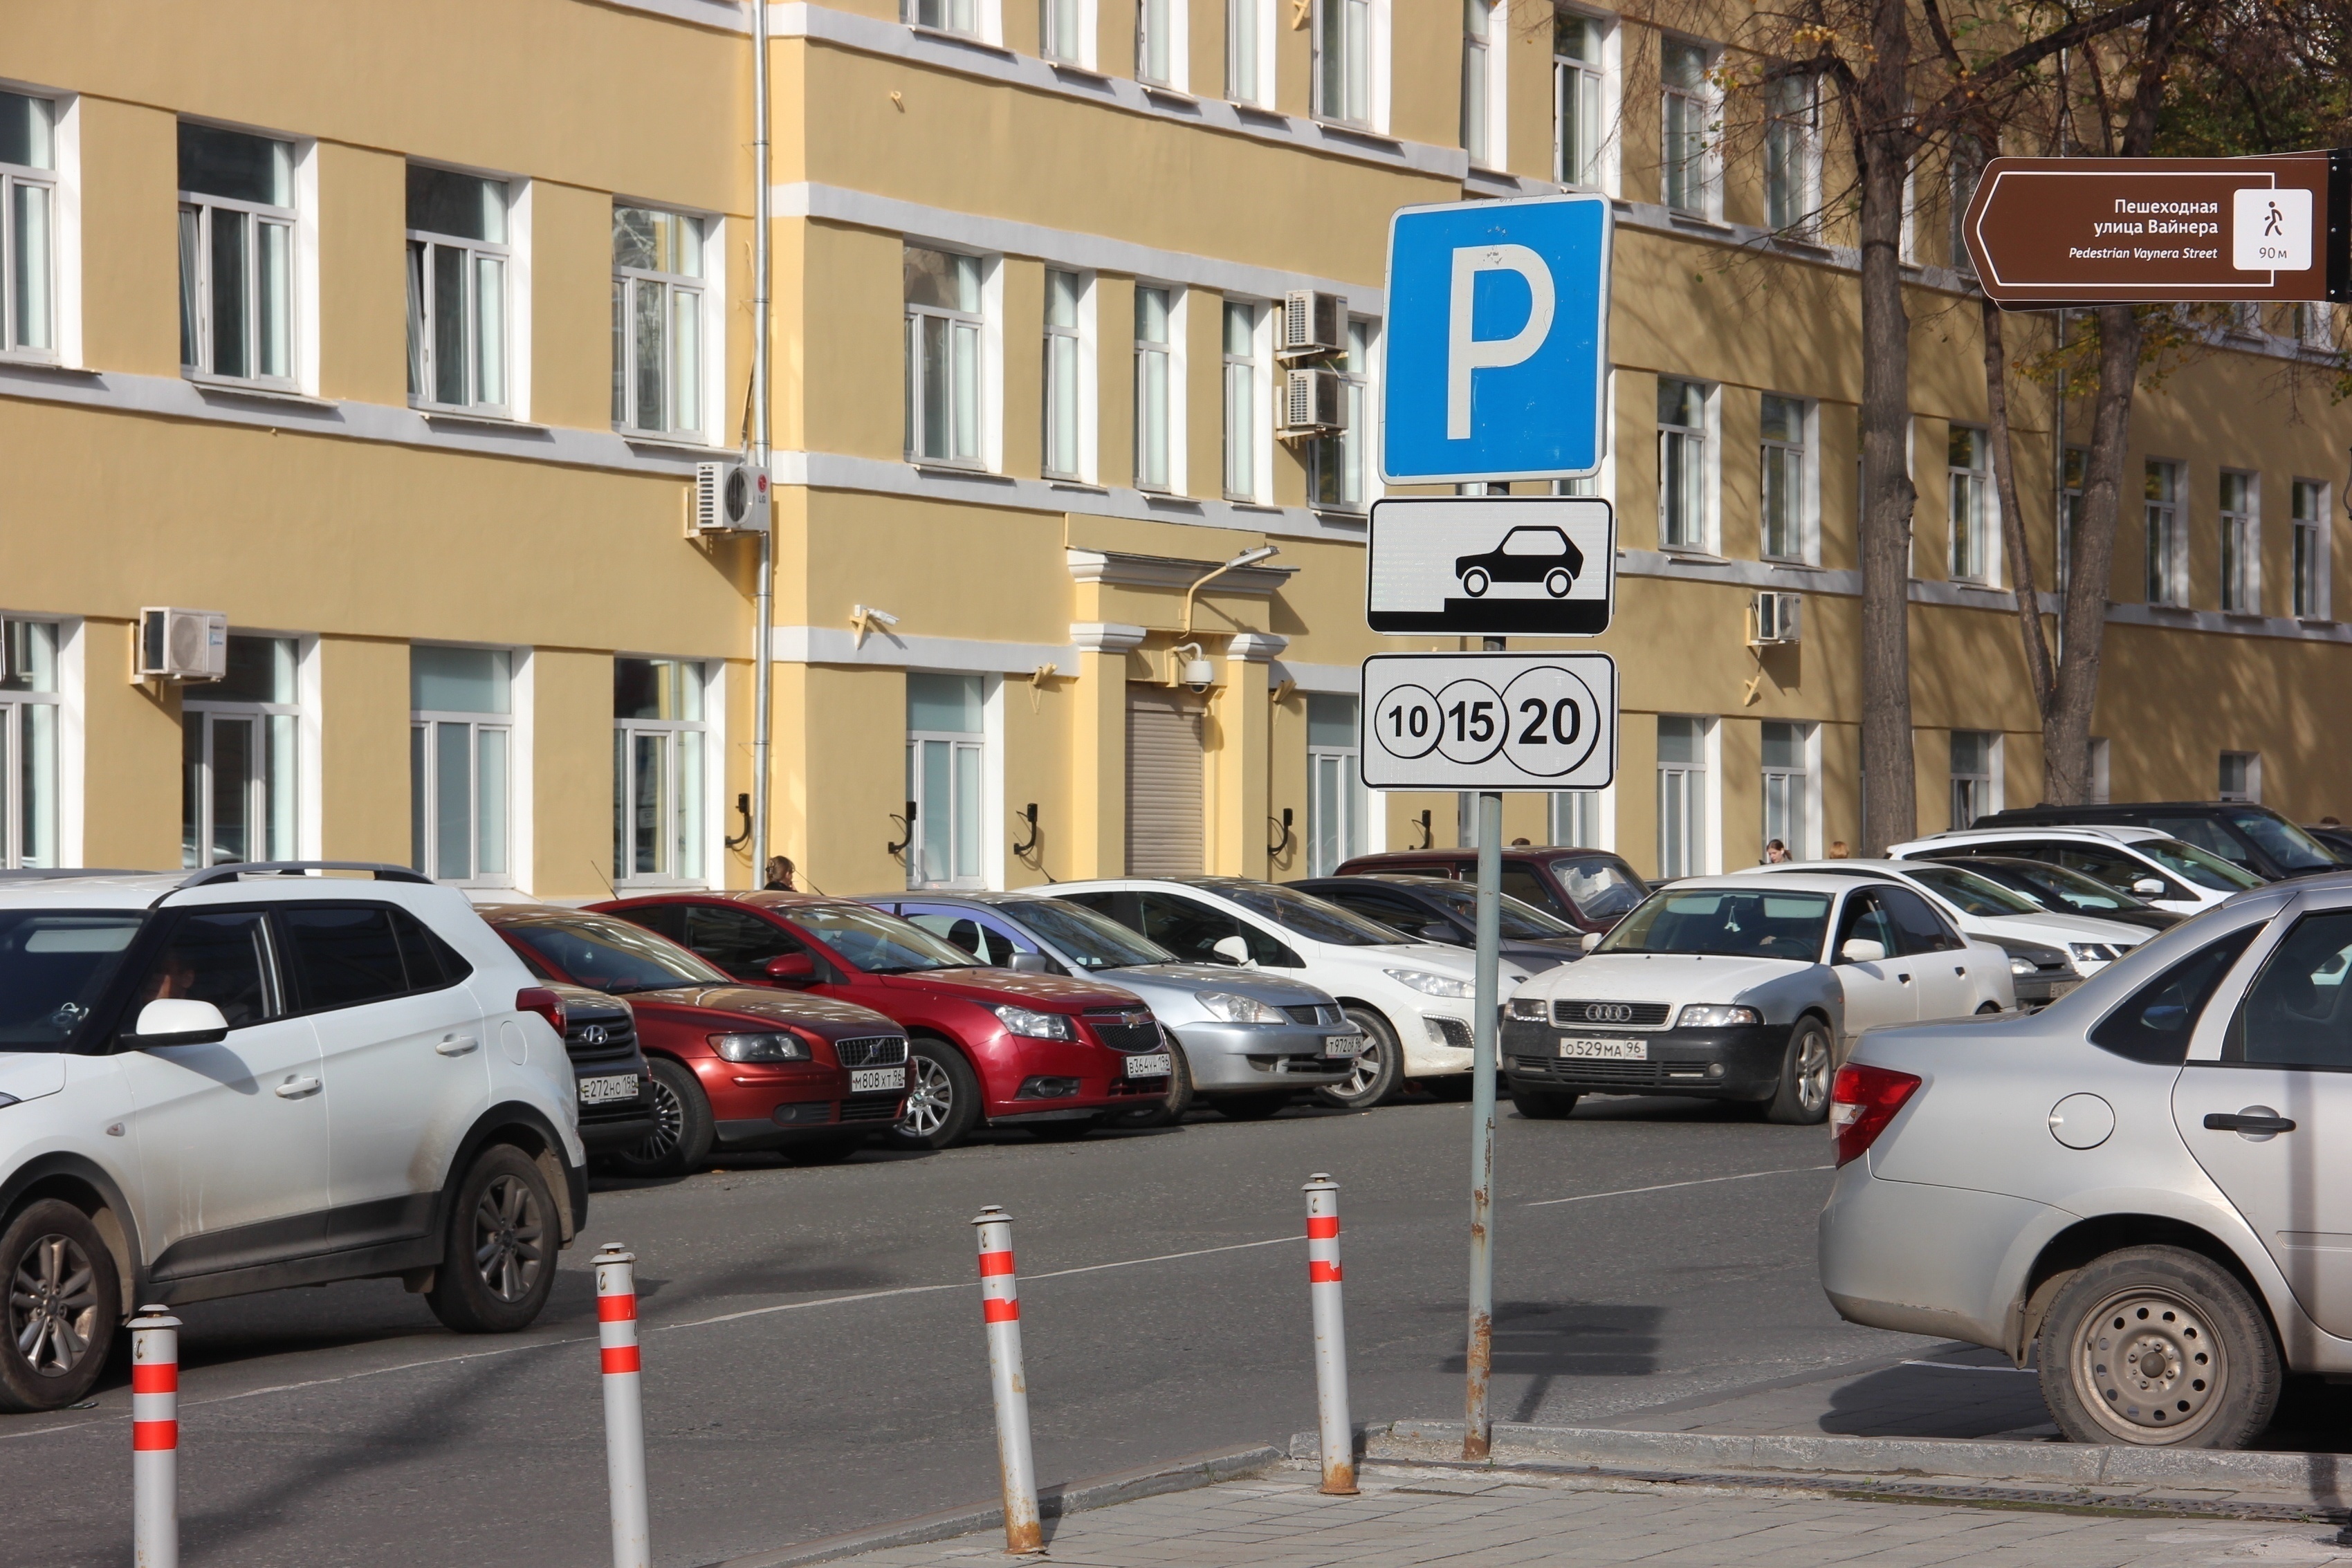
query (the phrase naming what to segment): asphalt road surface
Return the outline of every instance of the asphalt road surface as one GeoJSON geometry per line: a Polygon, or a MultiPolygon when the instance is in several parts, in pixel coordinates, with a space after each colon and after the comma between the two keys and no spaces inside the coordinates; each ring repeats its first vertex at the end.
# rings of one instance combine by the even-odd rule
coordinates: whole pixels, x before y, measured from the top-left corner
{"type": "MultiPolygon", "coordinates": [[[[1318,1170],[1340,1181],[1354,1416],[1460,1418],[1464,1343],[1469,1106],[1422,1101],[1364,1113],[1294,1110],[1269,1123],[1232,1124],[1205,1112],[1181,1128],[1049,1145],[1010,1132],[940,1155],[866,1155],[835,1168],[796,1168],[760,1156],[672,1183],[600,1183],[541,1322],[519,1337],[453,1337],[393,1281],[296,1291],[183,1308],[182,1495],[184,1560],[197,1564],[582,1566],[609,1560],[591,1252],[618,1239],[638,1253],[653,1539],[658,1564],[683,1568],[993,1496],[997,1474],[970,1218],[989,1202],[1013,1214],[1038,1476],[1045,1484],[1311,1429],[1315,1416],[1300,1184],[1318,1170]]],[[[1505,1106],[1497,1134],[1496,1418],[1569,1424],[1930,1343],[1839,1322],[1817,1287],[1812,1226],[1832,1176],[1823,1131],[1768,1125],[1692,1102],[1589,1099],[1570,1122],[1522,1122],[1505,1106]]],[[[0,1562],[13,1568],[119,1567],[131,1557],[127,1359],[88,1409],[0,1419],[0,1562]]]]}

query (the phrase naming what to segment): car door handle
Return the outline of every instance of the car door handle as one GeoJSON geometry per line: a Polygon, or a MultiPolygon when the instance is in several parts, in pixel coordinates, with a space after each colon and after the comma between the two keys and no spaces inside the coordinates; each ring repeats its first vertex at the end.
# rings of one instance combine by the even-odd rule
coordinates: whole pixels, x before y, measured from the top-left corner
{"type": "Polygon", "coordinates": [[[453,1035],[446,1038],[436,1046],[436,1051],[440,1054],[450,1057],[459,1056],[476,1050],[479,1042],[476,1037],[453,1035]]]}
{"type": "Polygon", "coordinates": [[[1901,983],[1907,984],[1911,983],[1912,977],[1908,974],[1898,972],[1896,977],[1901,983]]]}
{"type": "Polygon", "coordinates": [[[289,1076],[286,1081],[276,1087],[274,1092],[278,1097],[291,1100],[306,1096],[318,1091],[321,1085],[319,1078],[309,1076],[289,1076]]]}
{"type": "Polygon", "coordinates": [[[2203,1117],[2202,1125],[2206,1130],[2232,1131],[2246,1134],[2276,1134],[2295,1131],[2297,1124],[2294,1120],[2273,1114],[2239,1113],[2209,1113],[2203,1117]]]}
{"type": "Polygon", "coordinates": [[[1966,977],[1968,971],[1964,966],[1955,966],[1954,970],[1955,977],[1966,977]]]}

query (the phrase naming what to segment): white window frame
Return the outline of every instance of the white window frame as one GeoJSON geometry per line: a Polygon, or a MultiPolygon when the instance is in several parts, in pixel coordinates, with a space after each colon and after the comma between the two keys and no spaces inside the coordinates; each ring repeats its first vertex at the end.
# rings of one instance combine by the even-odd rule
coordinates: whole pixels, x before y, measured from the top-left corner
{"type": "Polygon", "coordinates": [[[2332,486],[2327,481],[2295,479],[2291,491],[2294,507],[2293,601],[2289,610],[2298,620],[2325,622],[2332,619],[2332,486]],[[2310,505],[2310,516],[2303,515],[2306,499],[2310,505]]]}
{"type": "Polygon", "coordinates": [[[1960,155],[1969,139],[1955,137],[1947,171],[1947,265],[1955,271],[1973,277],[1973,267],[1965,245],[1964,227],[1966,214],[1982,173],[1983,162],[1994,155],[1998,149],[1980,148],[1984,159],[1975,162],[1973,168],[1960,155]]]}
{"type": "Polygon", "coordinates": [[[1045,60],[1093,71],[1097,60],[1098,9],[1097,0],[1039,0],[1039,55],[1045,60]]]}
{"type": "MultiPolygon", "coordinates": [[[[1050,323],[1050,310],[1043,331],[1041,379],[1041,475],[1051,480],[1092,484],[1097,473],[1098,356],[1096,351],[1097,276],[1087,271],[1048,266],[1045,285],[1050,303],[1053,274],[1059,273],[1076,279],[1076,325],[1059,328],[1050,323]],[[1073,405],[1076,450],[1070,454],[1055,454],[1052,447],[1056,395],[1066,392],[1073,405]],[[1075,360],[1066,371],[1056,369],[1053,358],[1057,340],[1074,343],[1075,360]],[[1050,459],[1060,455],[1073,459],[1070,467],[1055,467],[1050,459]]],[[[982,342],[984,352],[987,333],[983,329],[982,342]]]]}
{"type": "Polygon", "coordinates": [[[1792,238],[1810,241],[1817,238],[1820,227],[1822,195],[1821,78],[1816,74],[1780,78],[1768,89],[1764,172],[1766,211],[1765,226],[1792,238]],[[1772,94],[1793,88],[1794,105],[1775,102],[1772,94]]]}
{"type": "Polygon", "coordinates": [[[1547,831],[1549,845],[1615,852],[1617,818],[1615,785],[1599,789],[1554,791],[1548,794],[1547,831]],[[1590,832],[1576,821],[1580,815],[1591,816],[1590,832]],[[1580,836],[1591,841],[1580,842],[1580,836]]]}
{"type": "Polygon", "coordinates": [[[1343,434],[1317,438],[1308,444],[1307,504],[1313,510],[1348,515],[1366,514],[1381,491],[1371,445],[1378,391],[1376,378],[1381,357],[1381,325],[1379,319],[1350,315],[1347,323],[1352,344],[1355,329],[1362,328],[1365,352],[1360,357],[1350,349],[1345,366],[1331,367],[1346,385],[1343,400],[1349,423],[1343,434]],[[1343,442],[1351,443],[1360,496],[1356,499],[1322,500],[1324,478],[1330,464],[1340,455],[1343,442]]]}
{"type": "Polygon", "coordinates": [[[1659,201],[1671,211],[1708,221],[1720,221],[1722,195],[1722,94],[1707,74],[1716,68],[1720,57],[1719,47],[1694,37],[1671,34],[1660,35],[1659,201]],[[1690,105],[1685,114],[1696,117],[1700,127],[1693,170],[1685,172],[1681,200],[1675,200],[1672,173],[1676,162],[1666,141],[1673,101],[1690,105]],[[1696,48],[1702,60],[1700,83],[1691,88],[1667,84],[1664,69],[1664,49],[1669,47],[1696,48]]]}
{"type": "Polygon", "coordinates": [[[1379,133],[1386,131],[1389,111],[1390,26],[1391,0],[1313,0],[1311,11],[1312,117],[1326,123],[1379,133]],[[1327,41],[1336,32],[1346,46],[1354,43],[1348,36],[1350,29],[1360,34],[1360,59],[1346,59],[1343,48],[1343,102],[1333,103],[1327,73],[1327,41]]]}
{"type": "Polygon", "coordinates": [[[2146,603],[2162,607],[2185,608],[2189,602],[2189,570],[2186,520],[2183,512],[2188,473],[2185,462],[2153,457],[2145,460],[2143,498],[2146,603]],[[2161,468],[2169,477],[2168,495],[2162,498],[2147,497],[2146,490],[2161,468]]]}
{"type": "Polygon", "coordinates": [[[2217,484],[2217,503],[2225,502],[2231,480],[2242,482],[2240,508],[2219,506],[2220,606],[2226,614],[2261,615],[2263,603],[2260,475],[2254,471],[2221,469],[2217,484]]]}
{"type": "Polygon", "coordinates": [[[79,628],[61,617],[0,614],[0,653],[8,674],[17,673],[17,626],[38,625],[49,630],[54,678],[47,691],[0,689],[0,869],[58,869],[79,863],[79,821],[69,821],[68,793],[68,747],[79,756],[78,713],[70,699],[68,650],[79,628]],[[24,789],[31,769],[25,755],[35,739],[33,713],[47,713],[46,801],[27,802],[24,789]],[[47,853],[27,854],[27,818],[44,818],[47,853]]]}
{"type": "Polygon", "coordinates": [[[1183,94],[1189,90],[1189,24],[1190,0],[1136,0],[1135,79],[1141,84],[1183,94]],[[1153,27],[1156,12],[1159,26],[1153,27]]]}
{"type": "MultiPolygon", "coordinates": [[[[909,890],[982,889],[1003,880],[997,825],[1003,814],[1001,809],[1001,714],[992,723],[992,713],[1001,697],[1002,679],[981,674],[982,727],[978,731],[906,729],[908,799],[918,805],[916,821],[908,827],[909,839],[905,854],[906,886],[909,890]],[[928,797],[919,747],[927,742],[950,746],[948,875],[939,879],[923,877],[923,823],[935,819],[935,804],[928,797]],[[974,775],[979,795],[972,812],[980,841],[971,847],[979,870],[966,874],[953,871],[961,851],[953,798],[961,773],[956,759],[967,755],[976,758],[974,775]]],[[[907,674],[939,674],[971,679],[971,671],[908,670],[907,674]]]]}
{"type": "Polygon", "coordinates": [[[1622,32],[1612,18],[1561,8],[1556,15],[1582,22],[1598,58],[1589,59],[1559,54],[1556,46],[1553,55],[1553,177],[1559,183],[1574,188],[1598,190],[1612,194],[1618,190],[1620,138],[1622,32]],[[1577,168],[1570,168],[1569,106],[1571,82],[1579,103],[1591,97],[1592,145],[1577,168]]]}
{"type": "Polygon", "coordinates": [[[202,685],[184,687],[182,711],[184,767],[186,726],[193,722],[203,727],[198,778],[182,780],[184,792],[192,781],[196,790],[194,822],[199,842],[183,846],[184,869],[201,869],[218,863],[247,863],[214,861],[209,825],[215,821],[215,728],[219,721],[252,720],[261,759],[249,784],[252,825],[264,841],[248,861],[299,858],[313,853],[317,837],[318,806],[317,637],[233,628],[230,634],[294,643],[295,702],[212,701],[202,685]],[[268,759],[281,744],[292,749],[285,779],[273,779],[268,759]],[[291,721],[281,727],[269,721],[281,718],[291,721]]]}
{"type": "Polygon", "coordinates": [[[723,225],[713,215],[655,203],[614,197],[612,206],[645,210],[698,223],[702,275],[695,276],[620,266],[607,249],[619,322],[615,336],[615,377],[624,399],[614,421],[614,429],[627,439],[710,444],[720,423],[724,396],[723,333],[719,329],[725,320],[719,287],[725,256],[723,225]],[[637,423],[637,347],[635,329],[636,292],[642,287],[660,287],[671,298],[685,293],[698,300],[695,317],[699,336],[697,421],[684,424],[668,416],[676,402],[674,324],[677,319],[675,303],[667,304],[663,316],[666,347],[674,362],[664,373],[665,418],[660,429],[637,423]]]}
{"type": "Polygon", "coordinates": [[[1782,840],[1793,860],[1818,859],[1822,828],[1822,798],[1820,725],[1798,721],[1784,721],[1796,731],[1800,753],[1797,767],[1790,768],[1763,764],[1760,768],[1761,835],[1757,854],[1761,862],[1764,846],[1774,837],[1771,804],[1775,779],[1784,780],[1784,792],[1792,786],[1798,810],[1802,814],[1795,840],[1782,840]]]}
{"type": "MultiPolygon", "coordinates": [[[[1368,852],[1370,821],[1378,810],[1370,793],[1361,783],[1360,744],[1318,745],[1310,739],[1306,749],[1307,807],[1305,841],[1307,853],[1307,876],[1332,875],[1339,864],[1368,852]],[[1334,856],[1327,861],[1322,852],[1327,784],[1334,788],[1330,797],[1339,803],[1338,845],[1334,856]]],[[[1312,696],[1344,697],[1357,705],[1360,723],[1362,699],[1355,694],[1316,693],[1312,696]]]]}
{"type": "Polygon", "coordinates": [[[724,711],[723,666],[719,661],[675,655],[616,653],[614,658],[651,659],[700,669],[703,719],[611,718],[614,741],[614,859],[611,880],[614,887],[707,887],[721,880],[724,819],[721,805],[725,772],[721,718],[724,711]],[[671,737],[663,748],[664,789],[674,805],[663,832],[665,870],[641,873],[634,871],[634,846],[624,855],[620,834],[622,824],[635,822],[635,737],[656,734],[671,737]],[[681,785],[682,749],[675,737],[687,732],[701,735],[701,781],[697,849],[704,868],[697,875],[677,873],[676,853],[684,838],[677,818],[685,810],[688,792],[681,785]]]}
{"type": "Polygon", "coordinates": [[[1804,564],[1818,564],[1820,550],[1820,465],[1815,459],[1819,445],[1819,402],[1815,400],[1767,392],[1759,396],[1759,538],[1760,556],[1763,559],[1804,564]],[[1772,487],[1764,479],[1775,454],[1785,454],[1797,470],[1790,500],[1794,509],[1795,549],[1776,551],[1771,547],[1769,518],[1766,515],[1766,498],[1772,487]],[[1798,439],[1793,442],[1767,437],[1761,434],[1762,397],[1794,404],[1798,412],[1798,439]]]}
{"type": "Polygon", "coordinates": [[[901,21],[915,30],[977,40],[998,47],[1003,45],[1002,15],[999,0],[904,0],[901,21]]]}
{"type": "Polygon", "coordinates": [[[1274,106],[1278,42],[1276,14],[1289,0],[1226,0],[1226,37],[1225,96],[1230,102],[1270,110],[1274,106]]]}
{"type": "Polygon", "coordinates": [[[2088,743],[2090,774],[2088,804],[2107,804],[2110,800],[2111,776],[2111,744],[2107,737],[2091,737],[2088,743]]]}
{"type": "Polygon", "coordinates": [[[1948,425],[1947,503],[1948,543],[1947,564],[1951,580],[1997,587],[2000,555],[1994,545],[1990,497],[1990,432],[1985,428],[1956,423],[1948,425]],[[1950,459],[1951,436],[1964,432],[1972,435],[1971,450],[1977,460],[1973,467],[1956,465],[1950,459]]]}
{"type": "Polygon", "coordinates": [[[316,170],[315,140],[183,117],[184,122],[283,143],[289,147],[290,206],[279,206],[178,190],[177,207],[184,228],[190,216],[195,218],[195,277],[185,277],[188,256],[184,248],[179,258],[183,308],[194,310],[194,361],[185,356],[190,336],[184,325],[182,374],[187,380],[204,384],[303,392],[316,385],[317,325],[316,286],[317,238],[314,222],[316,170]],[[237,214],[247,233],[247,363],[258,363],[262,347],[260,233],[264,226],[283,228],[287,233],[284,374],[219,372],[214,334],[212,231],[221,214],[237,214]]]}
{"type": "MultiPolygon", "coordinates": [[[[907,389],[906,461],[921,465],[988,471],[999,466],[1001,425],[994,418],[997,356],[990,325],[1002,319],[996,291],[1002,289],[1001,269],[990,256],[908,237],[906,245],[975,261],[980,275],[981,308],[978,313],[905,301],[902,305],[907,328],[904,367],[907,389]],[[922,426],[924,402],[921,390],[929,361],[919,350],[921,320],[937,319],[946,322],[952,378],[955,355],[967,352],[974,356],[971,384],[975,405],[970,412],[975,447],[970,455],[954,450],[955,438],[950,433],[948,455],[929,455],[923,450],[928,433],[922,426]]],[[[958,416],[951,405],[949,416],[951,429],[958,416]]],[[[1089,357],[1081,352],[1082,366],[1089,357]]]]}
{"type": "Polygon", "coordinates": [[[1507,70],[1510,22],[1508,0],[1463,0],[1464,13],[1461,121],[1461,141],[1472,168],[1505,170],[1508,162],[1507,70]]]}
{"type": "Polygon", "coordinates": [[[1700,727],[1701,758],[1697,763],[1656,761],[1657,833],[1656,858],[1659,878],[1721,873],[1719,722],[1711,715],[1660,714],[1658,719],[1696,722],[1700,727]],[[1692,813],[1696,813],[1696,828],[1701,839],[1694,864],[1687,841],[1678,867],[1668,856],[1667,824],[1668,778],[1682,779],[1685,836],[1693,828],[1692,813]],[[1696,794],[1689,775],[1699,774],[1696,794]]]}
{"type": "Polygon", "coordinates": [[[1148,289],[1166,296],[1166,341],[1156,343],[1133,336],[1133,481],[1137,489],[1155,494],[1180,495],[1187,493],[1187,412],[1188,368],[1186,348],[1189,289],[1178,285],[1139,278],[1135,287],[1139,312],[1141,295],[1148,289]],[[1152,477],[1145,473],[1147,405],[1144,392],[1154,358],[1162,361],[1157,368],[1165,378],[1164,432],[1166,473],[1152,477]]]}
{"type": "Polygon", "coordinates": [[[518,852],[529,836],[520,831],[529,795],[525,753],[528,747],[527,706],[523,695],[528,680],[529,650],[496,646],[486,650],[509,655],[509,712],[494,714],[463,710],[411,709],[412,759],[412,867],[436,880],[458,887],[515,887],[522,883],[518,852]],[[469,849],[469,873],[461,877],[443,877],[438,870],[439,807],[438,768],[442,725],[467,725],[467,776],[474,813],[474,838],[469,849]],[[505,870],[490,874],[480,871],[479,735],[487,731],[502,732],[506,738],[505,870]],[[421,736],[421,775],[416,761],[421,736]],[[420,777],[425,786],[420,795],[416,788],[420,777]]]}
{"type": "Polygon", "coordinates": [[[1228,296],[1221,302],[1220,318],[1222,443],[1221,478],[1225,499],[1246,504],[1261,504],[1271,493],[1274,442],[1273,431],[1272,307],[1268,303],[1228,296]],[[1227,335],[1229,312],[1246,312],[1248,352],[1236,354],[1227,335]],[[1242,487],[1234,486],[1237,426],[1244,459],[1242,487]],[[1247,408],[1237,407],[1236,387],[1247,388],[1247,408]]]}
{"type": "Polygon", "coordinates": [[[516,325],[520,261],[518,229],[520,215],[517,181],[506,176],[449,167],[446,172],[502,185],[506,188],[505,242],[489,242],[404,228],[404,265],[412,288],[409,346],[410,406],[431,412],[449,412],[501,418],[520,417],[516,378],[521,339],[516,325]],[[436,279],[429,254],[433,247],[455,248],[465,256],[461,272],[467,304],[463,308],[467,399],[446,403],[430,395],[438,379],[433,351],[436,279]],[[480,319],[478,300],[479,263],[486,258],[499,263],[503,293],[499,314],[501,373],[505,396],[496,399],[481,398],[477,382],[479,358],[476,340],[480,319]],[[415,265],[414,246],[427,246],[425,261],[420,270],[415,265]]]}
{"type": "Polygon", "coordinates": [[[1657,446],[1658,545],[1662,550],[1719,554],[1717,528],[1720,493],[1719,386],[1684,376],[1660,376],[1658,381],[1679,382],[1698,389],[1702,420],[1699,425],[1669,425],[1659,420],[1657,446]],[[1668,516],[1667,458],[1670,440],[1698,443],[1696,539],[1668,538],[1668,516]]]}
{"type": "Polygon", "coordinates": [[[80,363],[79,273],[79,96],[0,80],[0,90],[44,101],[50,105],[50,167],[0,162],[0,361],[74,366],[80,363]],[[47,232],[40,259],[45,270],[48,344],[38,347],[19,347],[17,256],[17,186],[37,188],[47,192],[47,232]]]}
{"type": "Polygon", "coordinates": [[[2227,802],[2260,803],[2262,797],[2262,758],[2259,752],[2224,751],[2220,754],[2217,781],[2217,800],[2227,802]],[[2243,768],[2241,787],[2234,790],[2228,787],[2227,780],[2232,761],[2243,768]]]}
{"type": "Polygon", "coordinates": [[[1979,736],[1985,741],[1984,772],[1962,773],[1948,752],[1948,775],[1952,820],[1950,826],[1956,831],[1970,828],[1975,817],[2000,810],[2003,807],[2004,736],[2000,732],[1951,731],[1947,741],[1964,734],[1979,736]],[[1965,788],[1975,806],[1967,821],[1961,820],[1961,797],[1965,788]]]}

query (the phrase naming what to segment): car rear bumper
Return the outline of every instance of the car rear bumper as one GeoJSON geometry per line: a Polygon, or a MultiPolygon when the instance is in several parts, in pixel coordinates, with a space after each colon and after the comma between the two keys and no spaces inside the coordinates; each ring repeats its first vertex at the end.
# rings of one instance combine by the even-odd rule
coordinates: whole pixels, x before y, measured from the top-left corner
{"type": "Polygon", "coordinates": [[[1510,1082],[1533,1090],[1576,1092],[1664,1093],[1748,1102],[1769,1099],[1777,1092],[1792,1026],[1785,1024],[1708,1030],[1610,1030],[1587,1027],[1575,1031],[1576,1037],[1642,1042],[1645,1052],[1640,1060],[1566,1058],[1559,1054],[1559,1040],[1569,1032],[1553,1024],[1510,1020],[1503,1028],[1503,1063],[1510,1082]]]}
{"type": "Polygon", "coordinates": [[[1819,1270],[1825,1293],[1843,1318],[1869,1326],[1958,1340],[2009,1350],[2013,1312],[2041,1242],[2072,1218],[2047,1205],[1999,1193],[1876,1178],[1864,1157],[1840,1169],[1818,1222],[1819,1270]]]}
{"type": "Polygon", "coordinates": [[[1322,1054],[1327,1038],[1357,1036],[1353,1025],[1339,1027],[1202,1022],[1171,1027],[1184,1049],[1196,1089],[1203,1091],[1262,1091],[1283,1087],[1310,1087],[1344,1081],[1353,1068],[1353,1056],[1331,1058],[1322,1054]]]}

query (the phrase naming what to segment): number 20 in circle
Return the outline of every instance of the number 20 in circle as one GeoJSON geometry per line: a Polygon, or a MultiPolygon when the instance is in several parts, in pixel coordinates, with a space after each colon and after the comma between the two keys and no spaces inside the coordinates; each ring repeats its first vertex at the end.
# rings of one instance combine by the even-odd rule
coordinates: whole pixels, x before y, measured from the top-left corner
{"type": "Polygon", "coordinates": [[[1556,778],[1570,772],[1591,757],[1604,731],[1598,697],[1581,677],[1561,667],[1547,665],[1524,670],[1504,689],[1501,701],[1507,733],[1500,748],[1515,767],[1535,778],[1556,778]]]}

